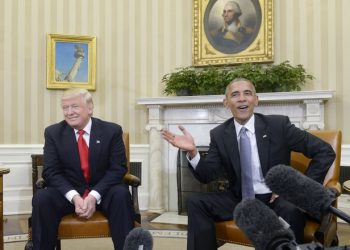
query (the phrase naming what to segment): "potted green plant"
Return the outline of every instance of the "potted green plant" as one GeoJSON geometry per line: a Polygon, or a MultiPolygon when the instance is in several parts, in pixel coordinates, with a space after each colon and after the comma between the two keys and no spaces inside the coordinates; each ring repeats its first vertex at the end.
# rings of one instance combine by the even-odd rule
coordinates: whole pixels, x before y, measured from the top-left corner
{"type": "Polygon", "coordinates": [[[230,81],[236,78],[246,78],[252,81],[256,88],[257,92],[297,91],[301,90],[301,86],[305,84],[307,80],[312,80],[314,77],[306,72],[306,71],[302,65],[293,66],[287,61],[277,64],[267,64],[269,65],[245,63],[233,66],[226,66],[220,67],[210,66],[203,68],[199,68],[189,67],[181,68],[174,72],[168,74],[163,77],[162,81],[165,85],[164,93],[167,95],[179,94],[179,90],[188,90],[187,94],[192,95],[223,94],[226,86],[230,81]]]}
{"type": "Polygon", "coordinates": [[[197,85],[199,89],[198,92],[202,95],[214,95],[219,93],[222,94],[228,82],[232,80],[230,75],[230,71],[228,69],[211,66],[204,68],[197,70],[197,85]]]}
{"type": "Polygon", "coordinates": [[[267,67],[265,71],[266,77],[263,82],[260,82],[261,86],[261,90],[265,90],[269,91],[271,90],[275,91],[286,91],[284,92],[293,91],[301,91],[301,86],[305,84],[307,80],[311,80],[315,78],[312,75],[308,74],[304,68],[301,64],[294,66],[290,65],[288,61],[279,64],[272,67],[267,67]],[[265,89],[263,87],[264,84],[265,89]]]}
{"type": "Polygon", "coordinates": [[[184,95],[200,94],[199,93],[197,83],[197,73],[195,69],[195,68],[190,67],[186,67],[178,70],[172,73],[167,74],[163,76],[162,81],[165,85],[164,93],[168,95],[175,94],[179,96],[184,95]]]}

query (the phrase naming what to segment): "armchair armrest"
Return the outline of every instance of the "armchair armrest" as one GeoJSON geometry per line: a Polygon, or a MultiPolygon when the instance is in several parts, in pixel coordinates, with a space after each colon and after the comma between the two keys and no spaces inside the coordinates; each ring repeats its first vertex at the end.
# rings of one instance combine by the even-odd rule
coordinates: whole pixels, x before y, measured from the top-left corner
{"type": "Polygon", "coordinates": [[[138,186],[140,186],[141,182],[139,178],[129,173],[128,173],[124,176],[123,180],[125,183],[131,186],[132,197],[134,210],[135,221],[137,221],[140,225],[141,223],[141,216],[139,208],[138,197],[138,186]]]}
{"type": "MultiPolygon", "coordinates": [[[[135,220],[139,223],[141,223],[141,217],[139,208],[138,197],[138,186],[140,186],[141,182],[139,178],[131,174],[127,173],[124,177],[123,180],[125,183],[131,186],[132,197],[134,210],[135,214],[135,220]]],[[[36,183],[34,192],[38,189],[42,189],[46,187],[46,184],[44,179],[43,178],[39,178],[36,183]]]]}
{"type": "MultiPolygon", "coordinates": [[[[139,178],[131,174],[127,173],[124,177],[123,180],[125,183],[133,187],[137,187],[140,186],[140,182],[141,183],[139,178]]],[[[44,179],[43,178],[39,178],[36,183],[36,185],[35,185],[37,189],[42,189],[46,187],[46,183],[44,179]]]]}
{"type": "Polygon", "coordinates": [[[35,186],[37,190],[38,189],[42,189],[46,187],[46,183],[44,179],[43,178],[39,178],[36,182],[35,186]]]}
{"type": "Polygon", "coordinates": [[[341,189],[341,184],[339,182],[335,181],[331,181],[329,182],[324,186],[327,188],[331,189],[336,195],[336,197],[340,196],[341,192],[342,192],[341,189]]]}
{"type": "MultiPolygon", "coordinates": [[[[315,231],[315,239],[319,242],[320,242],[325,246],[331,246],[338,245],[338,238],[336,232],[337,232],[336,227],[337,229],[337,218],[333,214],[329,212],[329,213],[325,214],[321,219],[319,228],[315,231]]],[[[330,181],[324,186],[334,192],[335,196],[336,197],[340,196],[341,192],[341,187],[340,183],[334,180],[335,181],[330,181]]],[[[332,205],[335,207],[337,206],[337,199],[335,199],[332,205]]]]}
{"type": "Polygon", "coordinates": [[[123,180],[125,183],[133,187],[137,187],[140,186],[141,183],[139,178],[129,173],[128,173],[124,176],[123,180]]]}
{"type": "MultiPolygon", "coordinates": [[[[136,176],[128,173],[124,176],[123,181],[130,186],[135,187],[136,187],[140,186],[141,182],[139,178],[136,176]]],[[[36,189],[42,189],[46,187],[46,183],[44,179],[43,178],[39,178],[35,184],[36,189]]]]}

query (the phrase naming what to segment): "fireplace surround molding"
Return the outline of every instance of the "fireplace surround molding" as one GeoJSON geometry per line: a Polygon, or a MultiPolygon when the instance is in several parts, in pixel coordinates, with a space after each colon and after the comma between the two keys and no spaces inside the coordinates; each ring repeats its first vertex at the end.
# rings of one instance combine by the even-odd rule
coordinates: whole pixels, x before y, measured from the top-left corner
{"type": "MultiPolygon", "coordinates": [[[[205,146],[209,144],[209,130],[231,117],[230,111],[223,106],[224,95],[208,95],[206,96],[182,96],[141,98],[137,100],[137,104],[146,106],[148,110],[148,121],[145,129],[148,131],[150,149],[149,153],[150,179],[150,191],[149,210],[154,212],[177,211],[177,194],[176,169],[177,149],[170,145],[161,138],[160,130],[164,128],[179,134],[178,125],[184,125],[194,137],[196,145],[201,146],[205,146]]],[[[320,90],[318,91],[280,92],[268,93],[258,93],[259,101],[259,105],[256,107],[255,112],[266,114],[279,114],[289,116],[291,122],[302,129],[322,129],[325,127],[324,120],[324,106],[326,102],[334,97],[335,92],[331,90],[320,90]]]]}

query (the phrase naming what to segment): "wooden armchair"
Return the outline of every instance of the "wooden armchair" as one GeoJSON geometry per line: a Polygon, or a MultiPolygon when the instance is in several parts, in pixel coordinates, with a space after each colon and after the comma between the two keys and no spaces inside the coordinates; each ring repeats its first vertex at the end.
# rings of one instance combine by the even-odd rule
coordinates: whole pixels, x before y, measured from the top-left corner
{"type": "MultiPolygon", "coordinates": [[[[81,220],[74,214],[69,214],[63,217],[60,223],[58,231],[58,237],[56,247],[57,250],[61,249],[60,239],[94,238],[110,237],[110,233],[107,219],[100,211],[96,211],[94,215],[88,220],[81,220]]],[[[128,133],[123,133],[123,138],[127,160],[128,173],[124,177],[124,181],[131,186],[131,191],[135,216],[135,227],[141,225],[141,218],[138,201],[138,191],[137,189],[140,184],[140,179],[137,177],[130,174],[130,158],[129,135],[128,133]]],[[[32,157],[32,170],[33,190],[33,194],[39,188],[44,188],[44,180],[40,177],[43,165],[43,154],[34,154],[32,157]]],[[[28,241],[25,247],[25,250],[33,249],[31,230],[31,217],[28,221],[29,230],[28,241]]]]}
{"type": "MultiPolygon", "coordinates": [[[[337,221],[336,216],[329,214],[322,219],[320,224],[316,220],[308,219],[304,230],[304,241],[307,242],[316,241],[321,243],[326,247],[333,245],[338,245],[337,228],[337,221]]],[[[324,181],[323,185],[337,192],[339,196],[341,192],[341,186],[339,182],[340,167],[341,149],[342,135],[340,130],[314,130],[316,131],[309,131],[316,136],[329,143],[333,148],[336,153],[336,158],[329,170],[324,181]]],[[[243,232],[237,226],[234,221],[216,222],[216,236],[218,241],[252,246],[250,242],[243,232]]],[[[310,161],[310,160],[300,153],[292,152],[291,157],[291,166],[304,173],[310,161]]],[[[332,206],[337,206],[336,201],[332,206]]]]}

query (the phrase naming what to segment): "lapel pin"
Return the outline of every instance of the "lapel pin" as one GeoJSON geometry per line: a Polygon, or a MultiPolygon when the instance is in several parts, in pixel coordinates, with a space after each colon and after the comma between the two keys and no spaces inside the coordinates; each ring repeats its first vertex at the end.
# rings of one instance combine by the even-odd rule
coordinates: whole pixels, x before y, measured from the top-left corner
{"type": "Polygon", "coordinates": [[[96,140],[96,143],[99,144],[100,142],[100,140],[96,140]]]}
{"type": "Polygon", "coordinates": [[[266,138],[267,137],[266,133],[264,136],[263,134],[263,138],[266,138]]]}

